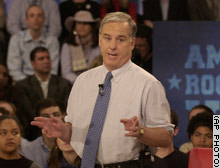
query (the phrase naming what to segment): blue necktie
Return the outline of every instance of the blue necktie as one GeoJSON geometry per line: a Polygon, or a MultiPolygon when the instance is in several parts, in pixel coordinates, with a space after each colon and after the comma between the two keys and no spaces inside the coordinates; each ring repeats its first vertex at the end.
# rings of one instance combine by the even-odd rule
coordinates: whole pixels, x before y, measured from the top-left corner
{"type": "Polygon", "coordinates": [[[111,90],[111,80],[112,76],[111,72],[108,72],[105,79],[103,87],[102,84],[99,89],[100,89],[99,92],[96,102],[92,117],[87,135],[84,147],[81,165],[81,168],[94,168],[95,162],[99,144],[103,126],[108,106],[111,90]]]}

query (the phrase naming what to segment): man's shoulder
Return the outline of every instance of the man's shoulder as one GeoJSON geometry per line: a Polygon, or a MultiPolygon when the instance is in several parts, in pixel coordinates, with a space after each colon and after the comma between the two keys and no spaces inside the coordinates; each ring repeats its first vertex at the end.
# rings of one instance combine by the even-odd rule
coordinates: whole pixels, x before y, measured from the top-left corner
{"type": "Polygon", "coordinates": [[[11,37],[10,41],[14,42],[18,42],[19,40],[19,42],[23,41],[26,33],[26,31],[20,31],[18,32],[11,36],[11,37]]]}
{"type": "Polygon", "coordinates": [[[59,83],[65,85],[71,85],[70,81],[69,81],[66,79],[60,76],[56,75],[51,75],[50,81],[51,81],[55,83],[59,83]]]}
{"type": "Polygon", "coordinates": [[[98,74],[102,71],[103,65],[100,65],[100,66],[90,69],[80,74],[77,78],[82,79],[80,80],[85,79],[91,79],[95,77],[97,77],[98,74]]]}
{"type": "Polygon", "coordinates": [[[51,35],[45,33],[44,35],[43,33],[43,36],[46,41],[46,42],[50,44],[51,43],[58,43],[58,42],[57,38],[51,35]]]}
{"type": "Polygon", "coordinates": [[[41,135],[40,137],[39,137],[36,139],[32,141],[27,145],[23,148],[22,149],[21,153],[25,154],[25,156],[30,152],[31,154],[34,150],[35,152],[35,149],[39,149],[38,150],[42,148],[43,139],[41,135]]]}
{"type": "Polygon", "coordinates": [[[36,75],[32,75],[30,76],[29,76],[22,80],[16,82],[16,85],[22,86],[25,85],[31,85],[31,82],[35,81],[38,79],[34,76],[36,75]]]}
{"type": "Polygon", "coordinates": [[[133,63],[132,64],[132,65],[130,69],[130,71],[131,75],[137,78],[146,79],[148,81],[156,82],[158,81],[155,76],[154,76],[148,72],[144,69],[137,65],[133,63]]]}

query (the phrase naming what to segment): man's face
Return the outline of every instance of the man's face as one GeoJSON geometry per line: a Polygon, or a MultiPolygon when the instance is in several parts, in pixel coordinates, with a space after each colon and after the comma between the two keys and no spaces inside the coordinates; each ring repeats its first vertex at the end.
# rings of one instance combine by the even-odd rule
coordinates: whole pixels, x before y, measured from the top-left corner
{"type": "Polygon", "coordinates": [[[7,84],[9,79],[8,74],[8,72],[6,68],[2,65],[0,65],[0,90],[4,88],[7,84]]]}
{"type": "Polygon", "coordinates": [[[50,58],[49,53],[45,51],[46,52],[38,52],[36,53],[34,61],[31,62],[34,70],[35,70],[36,73],[43,74],[49,74],[51,70],[51,62],[50,58]]]}
{"type": "Polygon", "coordinates": [[[130,28],[128,23],[126,22],[111,22],[103,25],[102,29],[99,36],[99,44],[101,51],[103,59],[104,64],[110,72],[111,71],[117,69],[124,65],[131,57],[133,48],[134,48],[135,42],[135,38],[131,38],[130,35],[130,28]]]}
{"type": "Polygon", "coordinates": [[[6,153],[8,154],[12,154],[18,152],[19,144],[20,146],[21,136],[20,129],[16,122],[12,119],[4,119],[0,124],[0,153],[5,155],[6,153]]]}
{"type": "Polygon", "coordinates": [[[149,53],[149,44],[147,43],[147,39],[145,38],[136,37],[135,47],[139,52],[141,54],[141,58],[144,59],[146,56],[147,58],[147,54],[149,53]]]}
{"type": "Polygon", "coordinates": [[[211,148],[212,148],[213,144],[213,132],[209,127],[203,126],[199,126],[194,132],[191,136],[191,140],[193,145],[193,147],[211,148]]]}
{"type": "Polygon", "coordinates": [[[26,21],[29,27],[29,29],[33,30],[34,31],[42,30],[40,29],[42,28],[44,21],[44,14],[42,10],[42,9],[37,6],[32,6],[34,7],[29,8],[28,13],[27,11],[26,21]]]}
{"type": "Polygon", "coordinates": [[[60,108],[57,106],[52,106],[47,108],[46,108],[40,111],[40,116],[43,117],[50,118],[51,114],[52,115],[55,117],[62,119],[63,118],[60,108]]]}

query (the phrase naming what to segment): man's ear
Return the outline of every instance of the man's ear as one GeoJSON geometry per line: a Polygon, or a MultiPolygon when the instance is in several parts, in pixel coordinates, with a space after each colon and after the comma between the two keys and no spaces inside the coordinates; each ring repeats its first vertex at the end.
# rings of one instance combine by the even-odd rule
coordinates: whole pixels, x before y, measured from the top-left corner
{"type": "Polygon", "coordinates": [[[134,49],[135,45],[136,38],[134,36],[131,41],[132,51],[134,49]]]}
{"type": "Polygon", "coordinates": [[[178,130],[179,132],[178,125],[174,130],[174,135],[175,137],[178,133],[178,130]]]}

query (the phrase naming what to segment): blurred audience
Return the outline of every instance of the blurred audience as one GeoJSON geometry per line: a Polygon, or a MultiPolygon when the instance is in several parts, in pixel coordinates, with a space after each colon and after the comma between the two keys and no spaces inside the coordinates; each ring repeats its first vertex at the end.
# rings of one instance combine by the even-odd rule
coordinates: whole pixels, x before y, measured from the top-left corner
{"type": "MultiPolygon", "coordinates": [[[[189,112],[188,118],[189,116],[189,121],[191,120],[193,116],[195,116],[200,113],[205,112],[210,113],[208,114],[212,115],[214,114],[212,110],[207,106],[202,104],[201,104],[194,106],[189,112]]],[[[185,153],[188,153],[193,147],[193,145],[191,141],[187,142],[183,144],[180,146],[179,150],[185,153]]]]}
{"type": "MultiPolygon", "coordinates": [[[[173,139],[172,140],[171,144],[167,147],[159,147],[157,148],[157,152],[155,153],[153,161],[151,162],[151,166],[150,168],[188,168],[188,155],[176,149],[175,150],[173,139]]],[[[176,113],[172,109],[171,111],[171,123],[174,124],[174,132],[173,136],[176,136],[178,132],[178,117],[176,113]]]]}
{"type": "MultiPolygon", "coordinates": [[[[29,159],[34,161],[36,163],[42,168],[46,167],[48,158],[52,149],[55,145],[55,138],[49,138],[43,134],[39,137],[33,141],[28,145],[23,148],[22,147],[21,154],[23,155],[29,159]]],[[[55,100],[50,98],[45,98],[47,99],[43,99],[39,100],[36,106],[36,116],[39,116],[49,118],[52,116],[57,117],[61,119],[63,119],[64,115],[60,108],[58,104],[55,100]]]]}
{"type": "Polygon", "coordinates": [[[41,168],[38,166],[32,161],[26,158],[19,154],[19,148],[21,141],[21,126],[18,119],[14,116],[5,114],[7,115],[4,115],[0,116],[0,162],[1,168],[41,168]]]}
{"type": "Polygon", "coordinates": [[[66,27],[69,32],[69,36],[65,43],[63,44],[61,52],[61,67],[62,77],[66,78],[67,79],[73,83],[78,75],[88,69],[88,67],[94,58],[95,58],[100,55],[101,55],[100,50],[98,44],[98,27],[99,19],[94,19],[92,15],[89,11],[82,10],[77,12],[74,16],[74,17],[71,16],[67,18],[65,23],[66,27]]]}
{"type": "Polygon", "coordinates": [[[188,135],[192,143],[194,149],[196,147],[205,148],[212,148],[213,146],[213,114],[212,114],[208,112],[203,112],[193,116],[188,125],[187,131],[188,133],[188,135]]]}
{"type": "MultiPolygon", "coordinates": [[[[29,76],[23,80],[18,82],[17,81],[16,87],[22,92],[20,96],[19,97],[23,99],[22,106],[23,104],[24,109],[23,109],[28,115],[22,117],[26,117],[27,123],[29,124],[33,119],[35,117],[34,108],[36,104],[40,99],[50,97],[50,98],[54,98],[60,105],[62,109],[66,109],[68,98],[71,88],[71,83],[67,80],[59,76],[51,74],[51,59],[49,51],[44,47],[37,47],[31,52],[30,57],[31,63],[34,70],[34,75],[29,76]]],[[[28,139],[31,140],[36,137],[32,137],[28,136],[28,133],[31,133],[30,130],[26,130],[26,134],[28,139]]]]}
{"type": "Polygon", "coordinates": [[[220,1],[218,0],[188,0],[189,15],[191,20],[196,21],[220,21],[220,1]]]}
{"type": "Polygon", "coordinates": [[[153,22],[156,21],[174,21],[189,20],[188,13],[187,4],[187,0],[145,0],[143,1],[144,15],[144,23],[148,26],[153,28],[153,22]]]}
{"type": "Polygon", "coordinates": [[[149,27],[145,25],[138,25],[137,28],[136,39],[135,48],[139,53],[139,55],[133,55],[132,60],[135,63],[150,73],[152,73],[152,29],[149,27]]]}
{"type": "Polygon", "coordinates": [[[13,0],[10,4],[8,13],[7,22],[7,29],[10,34],[13,35],[23,30],[24,30],[28,29],[30,25],[26,23],[27,15],[26,11],[30,6],[35,5],[37,5],[41,7],[43,11],[45,18],[45,20],[43,26],[43,32],[47,33],[47,34],[55,37],[58,38],[60,34],[61,30],[60,16],[59,9],[57,3],[53,0],[13,0]]]}
{"type": "Polygon", "coordinates": [[[37,5],[33,5],[28,8],[26,12],[27,13],[26,18],[26,19],[28,26],[29,26],[27,30],[23,31],[20,32],[11,37],[9,45],[7,62],[9,70],[9,72],[12,77],[14,81],[18,81],[24,79],[29,75],[33,75],[34,71],[31,65],[30,56],[29,58],[30,53],[34,48],[38,46],[42,46],[47,47],[51,55],[52,65],[52,71],[53,75],[58,73],[59,53],[59,45],[58,40],[54,37],[42,32],[42,28],[45,18],[45,16],[43,10],[37,5]]]}
{"type": "Polygon", "coordinates": [[[69,36],[69,32],[67,28],[66,30],[65,23],[66,19],[70,16],[74,16],[76,13],[77,12],[81,10],[86,10],[90,12],[95,19],[100,17],[100,5],[96,2],[92,0],[67,0],[63,2],[60,5],[61,22],[62,28],[62,35],[61,40],[62,42],[69,36]]]}
{"type": "Polygon", "coordinates": [[[103,2],[102,2],[100,7],[101,9],[100,8],[101,14],[100,12],[101,18],[105,18],[104,17],[107,13],[119,11],[124,12],[129,14],[135,22],[137,22],[137,18],[136,16],[137,14],[136,7],[135,3],[132,2],[128,0],[103,0],[103,2]]]}
{"type": "Polygon", "coordinates": [[[0,0],[0,59],[4,62],[6,62],[7,50],[8,40],[9,36],[8,38],[8,33],[6,31],[6,19],[7,17],[5,9],[5,0],[0,0]]]}
{"type": "Polygon", "coordinates": [[[6,20],[6,16],[5,5],[5,1],[4,0],[0,0],[0,40],[1,44],[0,42],[1,45],[4,41],[5,37],[3,36],[5,36],[5,32],[6,20]]]}
{"type": "MultiPolygon", "coordinates": [[[[26,114],[21,110],[22,108],[22,103],[23,101],[20,97],[21,94],[20,90],[13,85],[12,80],[8,73],[8,70],[6,66],[0,62],[0,101],[7,101],[12,103],[16,106],[17,110],[17,116],[22,123],[23,123],[23,119],[26,114]]],[[[8,110],[10,111],[9,108],[8,110]]]]}

